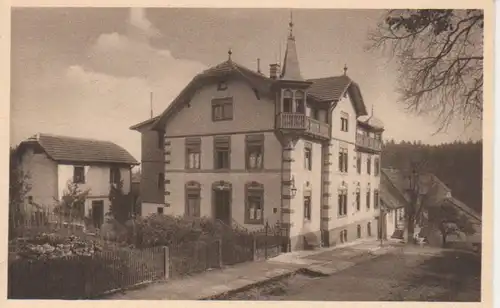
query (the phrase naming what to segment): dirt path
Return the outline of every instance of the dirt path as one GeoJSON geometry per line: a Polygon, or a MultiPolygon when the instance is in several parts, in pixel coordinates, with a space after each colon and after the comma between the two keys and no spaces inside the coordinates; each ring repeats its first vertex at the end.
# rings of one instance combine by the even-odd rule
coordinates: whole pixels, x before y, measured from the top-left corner
{"type": "Polygon", "coordinates": [[[256,290],[251,290],[243,294],[238,294],[230,299],[263,300],[282,300],[293,301],[297,300],[340,301],[480,301],[480,258],[467,254],[447,251],[440,255],[410,253],[406,254],[402,252],[392,253],[358,265],[337,273],[331,276],[321,278],[298,275],[282,282],[256,290]]]}

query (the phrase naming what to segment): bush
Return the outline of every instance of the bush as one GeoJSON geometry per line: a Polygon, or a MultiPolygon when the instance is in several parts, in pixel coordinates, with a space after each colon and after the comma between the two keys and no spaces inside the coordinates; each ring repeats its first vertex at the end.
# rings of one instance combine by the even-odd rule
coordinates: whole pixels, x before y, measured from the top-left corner
{"type": "Polygon", "coordinates": [[[121,259],[113,259],[107,258],[99,253],[93,256],[87,255],[74,255],[70,257],[66,257],[47,259],[33,259],[21,258],[9,263],[8,298],[30,299],[74,299],[90,297],[104,292],[122,287],[121,284],[121,276],[127,275],[130,270],[125,261],[121,259]]]}
{"type": "Polygon", "coordinates": [[[126,223],[127,234],[129,244],[133,244],[140,247],[168,246],[175,245],[180,245],[184,243],[200,241],[205,242],[210,242],[216,239],[222,239],[225,241],[233,241],[242,236],[251,236],[244,230],[227,226],[207,218],[188,218],[184,217],[154,214],[146,218],[139,218],[126,223]]]}

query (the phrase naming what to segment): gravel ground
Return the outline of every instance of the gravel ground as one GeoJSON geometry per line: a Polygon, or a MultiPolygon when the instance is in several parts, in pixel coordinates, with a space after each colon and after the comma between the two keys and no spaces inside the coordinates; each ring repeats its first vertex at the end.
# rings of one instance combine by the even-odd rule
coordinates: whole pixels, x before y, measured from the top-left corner
{"type": "Polygon", "coordinates": [[[400,252],[386,255],[350,268],[328,277],[314,277],[298,274],[286,280],[274,283],[238,294],[233,295],[229,300],[281,300],[294,301],[298,300],[321,301],[446,301],[469,302],[480,301],[481,267],[480,258],[469,254],[448,251],[438,255],[430,255],[407,254],[400,252]]]}

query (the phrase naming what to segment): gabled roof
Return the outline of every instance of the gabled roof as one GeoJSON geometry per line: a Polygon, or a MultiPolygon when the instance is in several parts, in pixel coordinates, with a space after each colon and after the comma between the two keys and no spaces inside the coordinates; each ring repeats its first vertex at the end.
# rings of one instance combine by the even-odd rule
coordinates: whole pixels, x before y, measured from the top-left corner
{"type": "Polygon", "coordinates": [[[135,158],[126,150],[112,142],[99,140],[44,134],[38,134],[20,143],[20,149],[31,144],[38,144],[52,160],[59,162],[101,163],[112,163],[134,165],[139,164],[135,158]]]}
{"type": "Polygon", "coordinates": [[[400,175],[396,174],[393,174],[392,170],[388,169],[381,169],[380,192],[380,197],[381,199],[387,207],[393,209],[405,207],[405,206],[409,201],[406,197],[404,193],[403,189],[400,184],[399,185],[400,181],[397,177],[400,175]]]}
{"type": "Polygon", "coordinates": [[[254,90],[265,94],[269,94],[273,83],[273,80],[260,73],[251,70],[229,59],[228,60],[206,70],[195,76],[157,119],[153,125],[153,129],[157,129],[164,125],[167,118],[171,115],[181,106],[187,103],[198,89],[200,89],[208,81],[214,80],[214,78],[222,78],[232,76],[236,76],[248,82],[254,90]]]}
{"type": "MultiPolygon", "coordinates": [[[[233,76],[240,78],[248,82],[253,89],[263,94],[270,94],[273,84],[280,81],[271,79],[263,74],[254,71],[229,59],[228,60],[205,70],[194,77],[188,84],[163,112],[162,114],[152,119],[147,120],[130,127],[135,130],[152,123],[152,129],[158,129],[165,125],[166,119],[182,106],[188,103],[193,95],[208,82],[222,78],[233,76]]],[[[348,93],[352,99],[357,116],[367,115],[366,107],[358,84],[352,81],[347,75],[305,80],[311,84],[308,90],[308,98],[321,102],[331,102],[340,100],[345,93],[348,93]]]]}
{"type": "Polygon", "coordinates": [[[464,203],[457,199],[453,197],[448,197],[443,200],[444,205],[445,204],[450,204],[456,207],[477,221],[480,222],[482,221],[482,216],[464,203]]]}
{"type": "MultiPolygon", "coordinates": [[[[461,211],[479,221],[482,220],[481,215],[476,212],[459,200],[451,196],[451,189],[441,181],[438,177],[431,173],[427,173],[420,176],[420,184],[422,188],[422,193],[428,193],[431,189],[431,185],[434,184],[432,187],[432,204],[449,204],[454,206],[461,211]]],[[[381,198],[386,198],[386,202],[395,203],[392,199],[396,199],[405,202],[410,202],[410,201],[405,193],[406,182],[404,172],[397,169],[388,169],[384,168],[380,172],[382,173],[380,193],[381,193],[381,198]]]]}
{"type": "Polygon", "coordinates": [[[312,79],[307,80],[313,83],[308,90],[308,96],[309,96],[318,101],[338,101],[347,93],[351,96],[357,116],[367,115],[366,107],[358,84],[345,74],[340,76],[327,77],[312,79]]]}

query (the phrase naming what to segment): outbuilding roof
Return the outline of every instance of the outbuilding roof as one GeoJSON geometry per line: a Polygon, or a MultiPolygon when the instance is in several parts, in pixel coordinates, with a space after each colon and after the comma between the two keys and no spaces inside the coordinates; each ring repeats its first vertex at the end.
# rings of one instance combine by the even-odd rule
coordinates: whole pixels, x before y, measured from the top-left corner
{"type": "Polygon", "coordinates": [[[109,141],[63,136],[40,133],[24,141],[20,144],[20,148],[32,144],[38,144],[51,159],[60,162],[104,163],[114,163],[134,165],[140,164],[128,151],[114,143],[109,141]]]}

